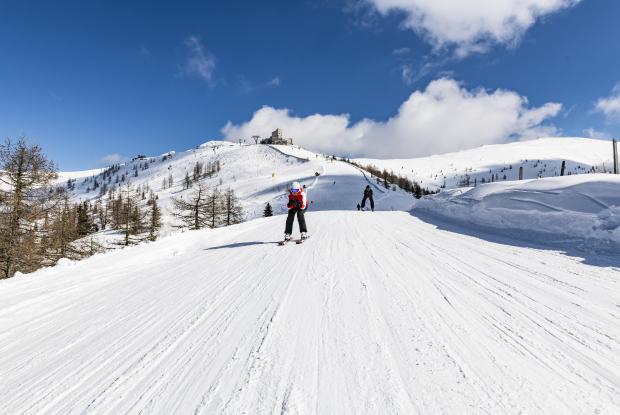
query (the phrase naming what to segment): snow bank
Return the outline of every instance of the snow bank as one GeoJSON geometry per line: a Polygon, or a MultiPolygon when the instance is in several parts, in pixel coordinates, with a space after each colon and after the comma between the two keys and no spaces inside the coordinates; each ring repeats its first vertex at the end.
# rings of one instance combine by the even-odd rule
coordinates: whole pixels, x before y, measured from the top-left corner
{"type": "Polygon", "coordinates": [[[591,174],[508,182],[497,182],[476,187],[449,190],[432,197],[424,198],[416,203],[414,210],[429,213],[468,225],[472,224],[501,231],[510,235],[555,239],[559,237],[589,241],[589,246],[600,247],[605,246],[615,248],[620,247],[620,176],[604,174],[591,174]]]}

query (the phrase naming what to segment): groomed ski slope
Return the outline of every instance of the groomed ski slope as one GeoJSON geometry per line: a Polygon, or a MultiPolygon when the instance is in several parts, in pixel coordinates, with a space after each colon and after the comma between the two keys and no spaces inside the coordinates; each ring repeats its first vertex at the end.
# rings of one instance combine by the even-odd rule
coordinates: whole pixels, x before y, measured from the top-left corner
{"type": "Polygon", "coordinates": [[[306,215],[312,236],[304,245],[275,246],[281,236],[284,216],[260,219],[228,228],[173,235],[162,240],[0,282],[0,403],[3,414],[422,414],[585,414],[617,414],[620,410],[620,272],[615,268],[590,266],[562,253],[494,243],[438,228],[404,212],[360,212],[324,211],[306,215]]]}

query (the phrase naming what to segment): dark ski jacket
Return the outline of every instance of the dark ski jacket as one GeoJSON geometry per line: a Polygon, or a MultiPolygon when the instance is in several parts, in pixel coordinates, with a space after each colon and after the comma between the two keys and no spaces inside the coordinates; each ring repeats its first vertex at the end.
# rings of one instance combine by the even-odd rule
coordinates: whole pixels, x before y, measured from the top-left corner
{"type": "Polygon", "coordinates": [[[364,197],[367,198],[372,198],[373,194],[373,192],[371,188],[366,188],[364,191],[364,197]]]}

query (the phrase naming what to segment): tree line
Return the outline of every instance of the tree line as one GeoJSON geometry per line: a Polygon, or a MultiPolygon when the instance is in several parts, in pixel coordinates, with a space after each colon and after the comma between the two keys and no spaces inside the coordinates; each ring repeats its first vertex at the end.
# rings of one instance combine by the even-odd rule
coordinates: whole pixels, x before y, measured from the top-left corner
{"type": "Polygon", "coordinates": [[[213,228],[221,226],[227,226],[239,223],[244,220],[243,212],[237,197],[232,189],[221,191],[217,188],[211,189],[207,188],[203,183],[199,182],[194,185],[192,193],[185,198],[173,198],[173,215],[180,223],[175,227],[184,229],[197,230],[204,228],[213,228]]]}
{"type": "MultiPolygon", "coordinates": [[[[158,196],[147,184],[131,186],[124,176],[119,178],[120,165],[116,164],[105,169],[100,176],[89,178],[89,191],[99,189],[99,198],[94,201],[72,201],[69,193],[75,189],[75,179],[69,179],[64,186],[59,184],[56,165],[48,159],[39,145],[31,145],[23,138],[15,141],[7,140],[0,146],[0,278],[9,278],[17,272],[30,273],[42,267],[55,264],[60,258],[80,259],[108,249],[93,234],[105,230],[112,230],[120,234],[116,244],[125,246],[148,240],[153,241],[157,239],[162,225],[162,214],[158,201],[158,196]],[[117,183],[107,186],[115,174],[117,183]]],[[[243,211],[233,190],[208,189],[202,181],[218,173],[222,167],[217,161],[209,164],[196,163],[191,176],[187,174],[182,183],[184,188],[193,190],[189,195],[172,198],[172,216],[178,220],[177,228],[193,229],[212,228],[240,223],[244,220],[243,211]]],[[[172,187],[173,179],[171,173],[165,180],[163,188],[172,187]]],[[[139,169],[148,169],[146,161],[139,169]]]]}
{"type": "Polygon", "coordinates": [[[386,189],[390,189],[391,185],[397,186],[403,190],[414,195],[415,198],[419,199],[423,196],[439,193],[437,191],[433,191],[427,188],[423,188],[419,183],[406,177],[394,173],[385,169],[381,170],[373,165],[362,165],[349,159],[343,158],[340,160],[353,165],[369,173],[377,178],[377,183],[383,185],[386,189]]]}
{"type": "MultiPolygon", "coordinates": [[[[157,203],[157,197],[151,191],[147,200],[144,188],[132,189],[128,187],[119,191],[110,190],[106,200],[72,202],[69,193],[74,187],[74,180],[69,180],[66,186],[57,185],[57,166],[48,159],[39,145],[31,145],[23,138],[15,141],[7,140],[0,145],[0,278],[9,278],[17,272],[28,273],[45,266],[52,265],[60,258],[80,259],[105,250],[91,235],[101,230],[110,229],[121,231],[124,245],[147,239],[156,240],[161,223],[161,212],[157,203]]],[[[118,167],[112,166],[105,174],[109,174],[118,167]]]]}

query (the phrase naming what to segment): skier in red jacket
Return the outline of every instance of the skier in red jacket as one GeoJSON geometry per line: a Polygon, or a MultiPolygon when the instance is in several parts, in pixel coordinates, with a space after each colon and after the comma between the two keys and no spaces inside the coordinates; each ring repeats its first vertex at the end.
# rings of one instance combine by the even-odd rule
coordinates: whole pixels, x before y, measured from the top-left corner
{"type": "Polygon", "coordinates": [[[291,187],[289,194],[287,206],[289,210],[285,229],[285,241],[289,241],[291,237],[295,215],[297,215],[297,217],[301,234],[301,240],[305,240],[307,237],[307,229],[304,214],[307,207],[307,196],[305,191],[302,187],[299,182],[294,182],[291,187]]]}

